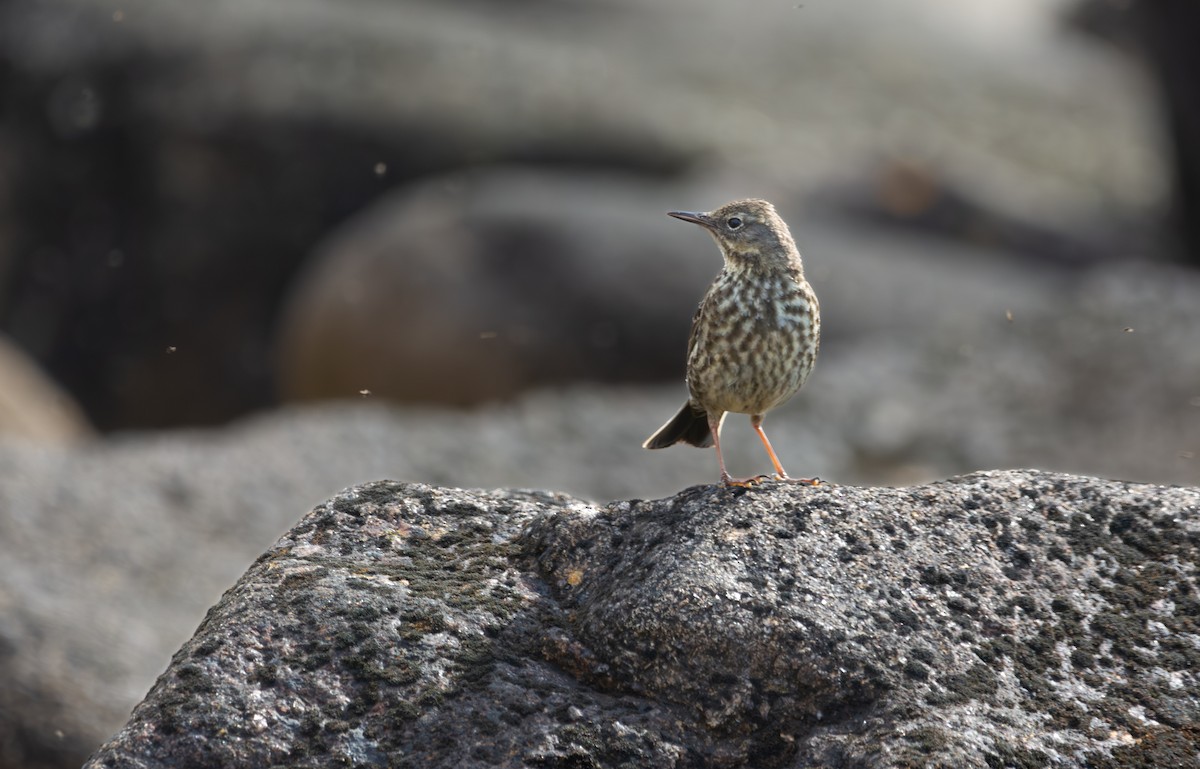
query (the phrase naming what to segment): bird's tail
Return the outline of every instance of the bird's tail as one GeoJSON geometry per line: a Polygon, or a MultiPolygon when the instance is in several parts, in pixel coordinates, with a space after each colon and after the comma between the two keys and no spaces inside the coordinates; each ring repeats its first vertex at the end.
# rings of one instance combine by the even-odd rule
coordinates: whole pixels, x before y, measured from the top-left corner
{"type": "Polygon", "coordinates": [[[676,415],[644,442],[643,447],[649,449],[665,448],[680,442],[703,448],[713,446],[713,438],[708,421],[707,413],[687,402],[676,415]]]}

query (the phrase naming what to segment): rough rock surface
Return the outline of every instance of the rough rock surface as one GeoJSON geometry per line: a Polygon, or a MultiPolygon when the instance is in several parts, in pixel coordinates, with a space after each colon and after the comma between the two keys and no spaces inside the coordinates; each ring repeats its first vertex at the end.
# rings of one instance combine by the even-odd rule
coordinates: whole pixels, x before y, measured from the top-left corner
{"type": "Polygon", "coordinates": [[[384,481],[350,489],[322,504],[266,552],[209,613],[120,733],[90,760],[87,767],[221,766],[622,767],[1192,766],[1200,762],[1196,725],[1200,722],[1200,606],[1196,570],[1200,555],[1200,491],[1026,471],[985,472],[912,488],[801,487],[770,482],[747,490],[696,486],[664,500],[619,502],[603,508],[564,496],[530,491],[474,492],[384,481]]]}

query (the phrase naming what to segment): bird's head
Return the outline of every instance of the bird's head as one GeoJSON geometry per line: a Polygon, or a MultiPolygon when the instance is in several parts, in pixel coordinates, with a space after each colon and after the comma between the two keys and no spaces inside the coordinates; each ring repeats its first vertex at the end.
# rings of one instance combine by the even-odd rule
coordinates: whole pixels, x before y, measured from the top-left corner
{"type": "Polygon", "coordinates": [[[694,212],[674,211],[669,213],[671,217],[701,225],[713,236],[730,266],[766,265],[770,263],[798,261],[799,255],[787,225],[780,217],[771,203],[757,198],[731,202],[710,212],[694,212]]]}

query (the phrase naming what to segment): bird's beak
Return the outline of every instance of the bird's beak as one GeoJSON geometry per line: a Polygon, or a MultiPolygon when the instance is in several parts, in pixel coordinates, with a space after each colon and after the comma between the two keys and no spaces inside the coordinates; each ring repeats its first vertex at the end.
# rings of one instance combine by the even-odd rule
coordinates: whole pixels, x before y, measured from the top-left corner
{"type": "Polygon", "coordinates": [[[711,229],[713,225],[710,218],[706,213],[698,212],[673,211],[668,213],[669,216],[685,221],[697,224],[711,229]]]}

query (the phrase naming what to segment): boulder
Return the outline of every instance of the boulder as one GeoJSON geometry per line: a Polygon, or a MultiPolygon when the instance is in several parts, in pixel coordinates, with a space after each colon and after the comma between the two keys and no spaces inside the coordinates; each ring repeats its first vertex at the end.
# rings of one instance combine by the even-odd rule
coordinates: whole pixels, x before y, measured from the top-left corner
{"type": "Polygon", "coordinates": [[[394,401],[467,405],[507,398],[527,390],[575,381],[642,382],[681,377],[690,319],[709,282],[721,268],[722,257],[706,236],[683,229],[665,215],[667,210],[716,204],[692,200],[680,185],[654,184],[634,177],[600,173],[536,171],[517,167],[450,174],[401,190],[353,218],[321,244],[291,290],[278,328],[278,388],[284,401],[357,397],[361,389],[394,401]]]}
{"type": "Polygon", "coordinates": [[[69,444],[79,442],[94,436],[94,431],[83,412],[73,398],[55,382],[23,351],[18,348],[4,335],[0,334],[0,438],[26,440],[41,444],[69,444]]]}
{"type": "Polygon", "coordinates": [[[264,550],[295,522],[296,513],[350,485],[384,477],[419,479],[442,484],[546,486],[560,479],[574,493],[602,498],[639,493],[664,493],[713,474],[707,452],[672,452],[651,458],[639,445],[647,424],[675,406],[675,392],[647,398],[620,391],[581,391],[539,394],[486,414],[392,409],[378,400],[281,411],[219,430],[129,434],[72,446],[0,439],[0,682],[0,767],[76,767],[117,729],[210,607],[264,550]]]}
{"type": "Polygon", "coordinates": [[[771,482],[749,488],[693,487],[666,499],[595,504],[544,491],[472,491],[381,481],[346,490],[316,508],[263,555],[214,607],[119,733],[87,762],[86,767],[226,766],[629,767],[1187,766],[1199,761],[1200,686],[1192,673],[1200,663],[1196,567],[1200,546],[1200,491],[1029,471],[996,471],[910,488],[811,487],[771,482]]]}

